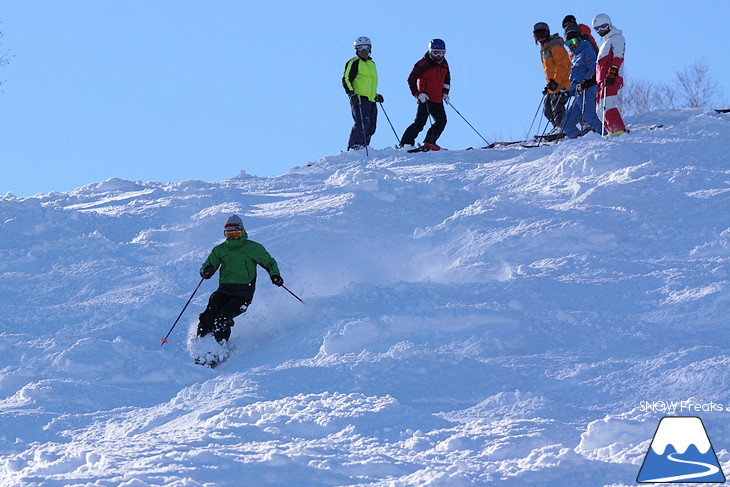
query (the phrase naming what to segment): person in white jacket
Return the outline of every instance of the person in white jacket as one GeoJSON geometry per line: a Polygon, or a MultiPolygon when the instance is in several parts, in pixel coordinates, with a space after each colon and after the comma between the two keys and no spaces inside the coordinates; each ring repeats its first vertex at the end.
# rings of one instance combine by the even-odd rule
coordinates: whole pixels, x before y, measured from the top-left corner
{"type": "Polygon", "coordinates": [[[623,65],[625,49],[625,40],[620,29],[616,28],[607,14],[598,14],[593,20],[593,27],[603,41],[599,49],[596,68],[596,79],[598,86],[596,97],[598,115],[602,118],[606,136],[618,136],[624,133],[626,129],[618,107],[618,94],[623,85],[623,65]]]}

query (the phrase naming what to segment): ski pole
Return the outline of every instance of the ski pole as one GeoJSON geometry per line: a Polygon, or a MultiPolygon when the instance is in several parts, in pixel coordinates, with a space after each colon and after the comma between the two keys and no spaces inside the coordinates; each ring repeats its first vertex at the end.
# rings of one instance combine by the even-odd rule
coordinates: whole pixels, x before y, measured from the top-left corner
{"type": "Polygon", "coordinates": [[[363,140],[365,147],[366,153],[366,157],[369,157],[367,140],[364,121],[363,116],[362,107],[362,103],[360,100],[359,107],[359,108],[361,123],[363,135],[363,140]]]}
{"type": "Polygon", "coordinates": [[[380,106],[383,111],[384,115],[385,115],[392,130],[398,142],[399,143],[400,143],[400,139],[399,139],[396,131],[387,114],[387,113],[384,108],[382,102],[379,102],[380,106]]]}
{"type": "Polygon", "coordinates": [[[433,127],[433,121],[428,103],[429,99],[424,102],[424,105],[428,114],[428,118],[430,123],[430,126],[433,127]]]}
{"type": "MultiPolygon", "coordinates": [[[[547,121],[545,127],[542,132],[539,138],[538,137],[538,142],[537,147],[541,146],[541,144],[544,139],[545,134],[547,131],[547,129],[550,124],[550,119],[547,119],[547,121]]],[[[547,103],[550,101],[546,98],[545,103],[547,103]]],[[[538,129],[539,131],[539,127],[538,125],[538,129]]]]}
{"type": "Polygon", "coordinates": [[[474,130],[487,145],[489,145],[489,143],[466,119],[450,102],[446,102],[450,107],[454,109],[459,116],[474,130]]]}
{"type": "Polygon", "coordinates": [[[571,114],[577,103],[576,103],[578,98],[577,97],[573,97],[572,103],[571,103],[569,108],[566,112],[561,123],[561,132],[565,133],[564,132],[565,123],[571,114]]]}
{"type": "MultiPolygon", "coordinates": [[[[547,94],[543,94],[543,96],[539,104],[532,122],[529,129],[528,128],[527,137],[530,137],[530,133],[532,132],[532,128],[536,120],[541,108],[544,104],[547,94]]],[[[539,124],[538,126],[538,131],[539,129],[539,124]]]]}
{"type": "Polygon", "coordinates": [[[178,322],[183,314],[185,310],[191,301],[201,285],[204,279],[205,278],[201,278],[200,282],[198,284],[182,310],[165,337],[161,339],[162,342],[161,346],[168,342],[167,338],[168,338],[178,322]]]}
{"type": "Polygon", "coordinates": [[[304,301],[295,294],[284,285],[282,283],[281,287],[282,287],[293,296],[303,304],[304,304],[304,301]]]}
{"type": "Polygon", "coordinates": [[[606,125],[606,102],[607,86],[604,79],[603,84],[605,85],[603,86],[602,99],[602,137],[605,137],[606,125]]]}
{"type": "MultiPolygon", "coordinates": [[[[541,144],[544,139],[545,134],[547,131],[547,129],[550,124],[550,120],[548,119],[546,123],[545,127],[542,132],[539,138],[538,137],[538,142],[537,147],[541,146],[541,144]]],[[[538,129],[539,131],[539,127],[538,125],[538,129]]]]}
{"type": "MultiPolygon", "coordinates": [[[[567,119],[572,112],[576,104],[577,97],[574,97],[572,102],[569,108],[564,114],[560,124],[560,132],[564,134],[564,129],[565,123],[567,119]]],[[[540,141],[538,141],[538,146],[540,146],[542,141],[542,135],[540,141]]],[[[547,130],[547,128],[548,124],[546,124],[545,130],[547,130]]],[[[543,137],[545,131],[543,131],[543,137]]]]}

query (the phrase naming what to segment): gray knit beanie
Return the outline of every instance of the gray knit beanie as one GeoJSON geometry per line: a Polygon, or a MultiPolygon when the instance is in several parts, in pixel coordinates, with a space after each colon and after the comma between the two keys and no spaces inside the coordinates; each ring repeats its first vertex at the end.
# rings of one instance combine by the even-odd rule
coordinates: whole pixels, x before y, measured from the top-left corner
{"type": "Polygon", "coordinates": [[[224,227],[224,232],[232,230],[239,230],[244,231],[243,223],[241,219],[238,215],[230,215],[227,220],[224,227]]]}

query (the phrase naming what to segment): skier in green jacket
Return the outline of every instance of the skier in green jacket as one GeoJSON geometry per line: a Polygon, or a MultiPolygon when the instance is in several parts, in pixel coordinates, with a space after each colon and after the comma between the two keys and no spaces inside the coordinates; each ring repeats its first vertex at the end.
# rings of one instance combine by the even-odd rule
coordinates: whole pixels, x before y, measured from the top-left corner
{"type": "Polygon", "coordinates": [[[241,219],[238,215],[232,215],[227,219],[224,229],[226,241],[214,247],[200,269],[201,278],[210,279],[219,268],[219,287],[210,297],[205,311],[199,315],[198,336],[202,337],[212,333],[218,342],[228,341],[234,323],[233,318],[245,312],[252,301],[255,289],[257,264],[266,269],[273,284],[282,287],[283,281],[276,261],[260,243],[249,240],[241,219]]]}
{"type": "Polygon", "coordinates": [[[370,56],[372,45],[370,38],[362,36],[355,39],[354,44],[356,55],[346,63],[342,81],[343,87],[350,100],[350,106],[354,124],[351,129],[348,144],[348,151],[361,149],[369,146],[371,138],[376,131],[377,119],[377,103],[384,102],[383,95],[377,94],[378,76],[375,64],[370,56]]]}

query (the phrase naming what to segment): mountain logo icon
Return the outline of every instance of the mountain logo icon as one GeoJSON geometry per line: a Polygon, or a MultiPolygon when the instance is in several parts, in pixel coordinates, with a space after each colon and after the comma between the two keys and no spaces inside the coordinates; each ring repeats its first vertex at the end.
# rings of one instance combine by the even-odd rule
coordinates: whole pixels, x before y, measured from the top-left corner
{"type": "Polygon", "coordinates": [[[637,478],[637,483],[724,483],[726,480],[702,421],[699,417],[668,416],[661,419],[643,462],[637,478]]]}

